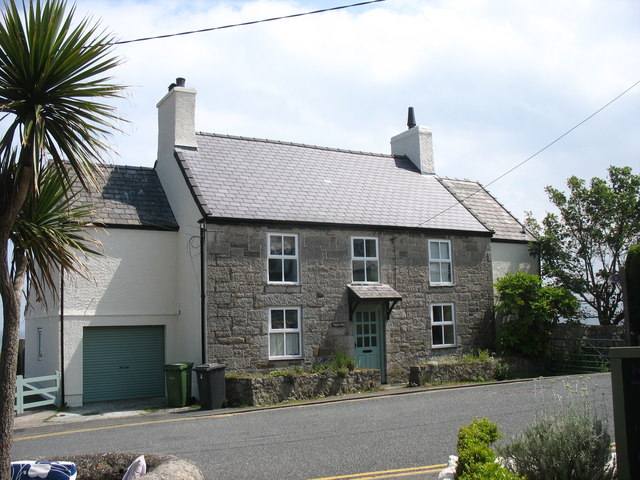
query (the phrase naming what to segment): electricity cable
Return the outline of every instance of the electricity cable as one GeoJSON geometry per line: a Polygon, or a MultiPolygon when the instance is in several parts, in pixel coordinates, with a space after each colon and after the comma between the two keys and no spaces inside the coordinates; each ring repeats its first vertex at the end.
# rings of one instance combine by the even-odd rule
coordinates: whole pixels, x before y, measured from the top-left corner
{"type": "Polygon", "coordinates": [[[367,5],[387,1],[385,0],[370,0],[362,2],[311,11],[282,16],[227,25],[215,27],[211,27],[202,29],[162,35],[106,43],[106,45],[120,45],[151,40],[161,39],[214,31],[243,26],[247,26],[252,25],[282,20],[312,15],[367,5]]]}
{"type": "Polygon", "coordinates": [[[481,185],[477,190],[463,198],[457,200],[453,204],[436,214],[419,223],[416,227],[420,227],[426,223],[434,219],[450,210],[459,204],[463,204],[467,200],[483,190],[487,187],[497,182],[552,146],[588,121],[640,84],[640,80],[639,80],[590,115],[550,142],[542,148],[496,178],[482,187],[481,185]]]}

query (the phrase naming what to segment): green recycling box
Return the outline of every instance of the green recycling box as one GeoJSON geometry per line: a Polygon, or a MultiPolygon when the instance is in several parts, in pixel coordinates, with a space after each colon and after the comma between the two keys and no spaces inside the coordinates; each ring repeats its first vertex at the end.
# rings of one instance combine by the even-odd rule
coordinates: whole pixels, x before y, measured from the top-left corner
{"type": "Polygon", "coordinates": [[[166,381],[166,388],[168,399],[168,405],[171,407],[182,407],[187,406],[191,398],[191,370],[194,363],[180,362],[169,364],[164,366],[166,381]]]}

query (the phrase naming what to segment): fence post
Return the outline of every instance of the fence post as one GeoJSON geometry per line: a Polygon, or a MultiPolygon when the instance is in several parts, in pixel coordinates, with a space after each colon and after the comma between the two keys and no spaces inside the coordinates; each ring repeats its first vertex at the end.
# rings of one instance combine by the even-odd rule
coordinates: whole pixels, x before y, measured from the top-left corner
{"type": "Polygon", "coordinates": [[[16,401],[15,409],[18,415],[24,413],[23,384],[23,375],[17,375],[16,380],[16,393],[15,397],[16,401]]]}
{"type": "Polygon", "coordinates": [[[59,409],[61,406],[61,373],[58,369],[58,371],[56,371],[56,387],[57,385],[56,397],[54,403],[59,409]]]}

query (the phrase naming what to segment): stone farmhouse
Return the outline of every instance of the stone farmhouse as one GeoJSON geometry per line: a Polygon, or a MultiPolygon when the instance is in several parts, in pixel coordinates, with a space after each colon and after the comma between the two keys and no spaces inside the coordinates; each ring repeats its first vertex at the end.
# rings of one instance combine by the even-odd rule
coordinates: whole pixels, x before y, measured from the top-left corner
{"type": "Polygon", "coordinates": [[[180,79],[158,103],[158,155],[155,167],[103,166],[102,186],[84,200],[96,204],[94,223],[102,227],[94,233],[104,245],[104,255],[87,259],[92,278],[60,278],[63,299],[46,310],[34,304],[26,317],[26,372],[28,377],[64,371],[64,400],[71,406],[99,400],[161,396],[165,394],[163,365],[170,362],[225,363],[227,373],[257,374],[293,366],[306,367],[331,360],[338,351],[355,358],[358,365],[380,369],[382,382],[407,382],[409,367],[441,355],[459,355],[472,349],[491,347],[495,335],[493,282],[508,271],[537,272],[537,260],[529,256],[527,243],[534,239],[511,214],[477,182],[440,177],[435,173],[431,131],[410,121],[408,129],[391,139],[391,154],[376,154],[268,140],[195,132],[195,92],[180,79]]]}

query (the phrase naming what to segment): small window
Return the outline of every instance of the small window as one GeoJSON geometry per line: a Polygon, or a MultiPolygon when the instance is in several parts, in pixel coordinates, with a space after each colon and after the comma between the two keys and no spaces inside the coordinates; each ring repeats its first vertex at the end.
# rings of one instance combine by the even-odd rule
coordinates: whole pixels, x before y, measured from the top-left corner
{"type": "Polygon", "coordinates": [[[301,323],[301,311],[299,307],[291,308],[273,308],[269,309],[269,359],[302,358],[301,323]]]}
{"type": "Polygon", "coordinates": [[[298,283],[298,236],[294,234],[282,234],[270,233],[268,236],[269,247],[268,260],[268,279],[269,283],[298,283]]]}
{"type": "Polygon", "coordinates": [[[429,240],[429,280],[432,285],[445,285],[453,283],[452,254],[451,249],[451,242],[447,240],[429,240]]]}
{"type": "Polygon", "coordinates": [[[448,347],[456,345],[455,336],[455,319],[454,304],[435,304],[431,306],[432,347],[448,347]]]}
{"type": "Polygon", "coordinates": [[[379,283],[379,269],[378,246],[377,238],[373,237],[352,237],[352,274],[353,282],[372,283],[379,283]]]}
{"type": "Polygon", "coordinates": [[[38,360],[42,360],[44,356],[44,345],[43,347],[44,339],[43,337],[44,333],[43,328],[38,328],[37,331],[37,358],[38,360]]]}

